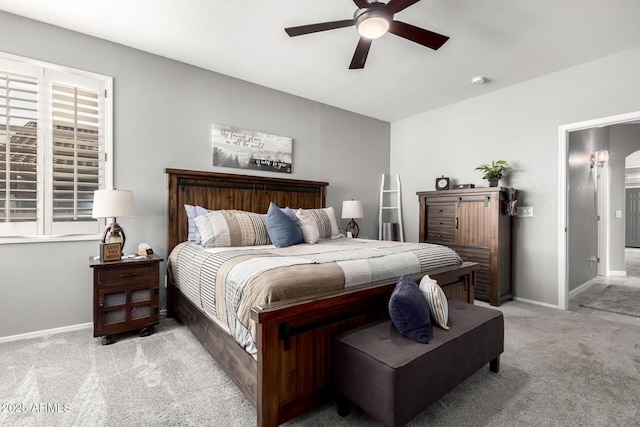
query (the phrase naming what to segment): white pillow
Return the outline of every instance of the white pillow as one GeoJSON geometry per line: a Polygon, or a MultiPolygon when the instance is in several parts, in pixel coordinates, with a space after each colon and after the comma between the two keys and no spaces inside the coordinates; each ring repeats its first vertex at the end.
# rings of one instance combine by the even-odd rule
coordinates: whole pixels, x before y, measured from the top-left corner
{"type": "Polygon", "coordinates": [[[310,244],[314,244],[318,242],[320,238],[319,230],[315,219],[310,213],[304,210],[300,209],[295,213],[298,219],[298,223],[302,231],[303,238],[304,242],[310,244]]]}
{"type": "Polygon", "coordinates": [[[446,295],[442,289],[438,284],[436,280],[432,279],[427,275],[425,275],[420,282],[419,287],[428,302],[431,316],[436,324],[446,330],[450,329],[447,325],[448,319],[448,307],[446,295]]]}

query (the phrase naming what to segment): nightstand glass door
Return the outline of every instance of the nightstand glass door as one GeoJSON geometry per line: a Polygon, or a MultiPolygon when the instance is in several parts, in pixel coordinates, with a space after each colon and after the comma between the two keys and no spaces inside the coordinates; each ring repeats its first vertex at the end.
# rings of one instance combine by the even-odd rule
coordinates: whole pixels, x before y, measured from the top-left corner
{"type": "Polygon", "coordinates": [[[158,288],[150,289],[148,285],[141,285],[141,288],[122,287],[118,287],[99,290],[98,301],[99,308],[98,323],[99,332],[103,332],[107,329],[111,330],[118,328],[118,324],[122,324],[122,328],[144,328],[152,319],[152,315],[158,313],[157,301],[154,305],[154,300],[157,300],[158,294],[158,288]]]}

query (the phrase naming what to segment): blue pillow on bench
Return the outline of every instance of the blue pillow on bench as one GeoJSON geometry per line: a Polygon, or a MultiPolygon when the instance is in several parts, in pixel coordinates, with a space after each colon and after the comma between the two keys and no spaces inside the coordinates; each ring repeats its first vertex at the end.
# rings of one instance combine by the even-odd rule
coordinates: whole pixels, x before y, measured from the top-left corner
{"type": "Polygon", "coordinates": [[[400,278],[393,292],[389,301],[389,311],[392,322],[401,334],[407,338],[417,342],[427,344],[431,336],[431,324],[429,306],[417,284],[410,276],[405,275],[400,278]]]}

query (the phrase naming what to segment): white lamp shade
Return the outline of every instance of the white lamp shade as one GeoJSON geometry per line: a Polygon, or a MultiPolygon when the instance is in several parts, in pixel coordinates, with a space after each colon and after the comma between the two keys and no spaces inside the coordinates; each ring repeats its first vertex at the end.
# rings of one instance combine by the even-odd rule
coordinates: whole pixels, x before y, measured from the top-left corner
{"type": "Polygon", "coordinates": [[[361,201],[351,200],[349,201],[343,201],[342,212],[342,218],[364,218],[363,211],[363,205],[361,201]]]}
{"type": "Polygon", "coordinates": [[[97,218],[131,217],[136,215],[135,204],[132,191],[124,190],[98,190],[94,191],[94,195],[92,217],[97,218]]]}

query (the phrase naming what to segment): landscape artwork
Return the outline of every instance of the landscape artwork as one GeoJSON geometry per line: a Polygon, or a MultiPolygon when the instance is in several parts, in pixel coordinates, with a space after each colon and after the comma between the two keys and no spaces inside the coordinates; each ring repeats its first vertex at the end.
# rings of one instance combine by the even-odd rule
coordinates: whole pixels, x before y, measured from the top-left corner
{"type": "Polygon", "coordinates": [[[291,138],[254,131],[213,124],[213,166],[217,166],[287,173],[292,173],[292,142],[291,138]]]}

